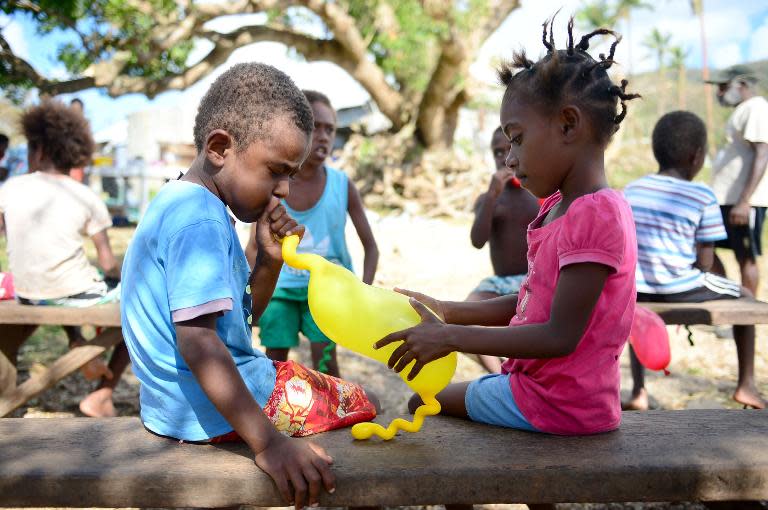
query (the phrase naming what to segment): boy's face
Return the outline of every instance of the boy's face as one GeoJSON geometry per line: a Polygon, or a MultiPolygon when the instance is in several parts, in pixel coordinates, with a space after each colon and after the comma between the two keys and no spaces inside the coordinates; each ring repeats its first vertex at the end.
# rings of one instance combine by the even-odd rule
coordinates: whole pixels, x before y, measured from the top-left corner
{"type": "Polygon", "coordinates": [[[511,144],[502,131],[495,131],[491,141],[491,149],[495,164],[496,172],[506,167],[505,160],[509,153],[511,144]]]}
{"type": "Polygon", "coordinates": [[[289,180],[298,170],[306,158],[309,150],[309,137],[284,115],[278,118],[271,126],[264,139],[257,139],[241,153],[229,148],[225,151],[224,164],[215,179],[221,197],[239,220],[249,223],[257,220],[273,199],[278,200],[287,197],[289,192],[289,180]]]}
{"type": "Polygon", "coordinates": [[[335,112],[325,104],[317,101],[311,104],[314,120],[314,130],[312,136],[310,152],[306,162],[317,167],[321,166],[330,153],[334,143],[336,127],[336,119],[335,112]]]}
{"type": "Polygon", "coordinates": [[[553,120],[534,109],[516,100],[506,93],[502,105],[500,119],[502,128],[510,143],[510,149],[504,164],[514,171],[522,186],[529,190],[535,196],[541,198],[548,197],[558,190],[565,175],[565,170],[561,156],[557,151],[556,145],[559,141],[557,126],[553,120]]]}

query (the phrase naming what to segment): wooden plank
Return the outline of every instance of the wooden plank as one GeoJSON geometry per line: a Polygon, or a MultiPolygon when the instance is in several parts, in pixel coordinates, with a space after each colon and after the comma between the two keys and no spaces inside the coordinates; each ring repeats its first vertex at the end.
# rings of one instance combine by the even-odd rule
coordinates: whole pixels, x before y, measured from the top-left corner
{"type": "MultiPolygon", "coordinates": [[[[768,413],[756,411],[718,410],[627,412],[620,431],[586,437],[561,437],[497,428],[444,417],[428,418],[421,433],[402,434],[392,441],[354,442],[347,429],[330,432],[312,438],[334,457],[337,492],[321,496],[320,506],[375,505],[418,505],[448,503],[525,503],[732,500],[768,500],[768,413]]],[[[0,419],[0,507],[216,507],[236,505],[284,506],[271,480],[256,467],[246,445],[192,445],[154,436],[144,430],[137,418],[95,419],[0,419]]]]}
{"type": "Polygon", "coordinates": [[[1,350],[0,353],[0,397],[9,394],[16,388],[17,371],[15,366],[1,350]]]}
{"type": "Polygon", "coordinates": [[[745,298],[740,299],[712,301],[701,303],[639,303],[639,305],[658,313],[667,324],[693,325],[697,324],[720,325],[745,324],[768,324],[768,303],[745,298]]]}
{"type": "Polygon", "coordinates": [[[0,324],[20,324],[78,326],[85,325],[112,327],[121,327],[119,303],[113,303],[82,308],[72,307],[44,306],[36,306],[22,305],[15,302],[6,301],[0,303],[0,324]]]}
{"type": "Polygon", "coordinates": [[[55,385],[58,381],[76,371],[86,363],[98,356],[108,349],[122,341],[122,334],[120,329],[113,328],[103,332],[84,345],[72,349],[52,363],[50,367],[42,372],[31,377],[23,383],[0,397],[0,417],[5,416],[18,407],[22,405],[30,399],[55,385]]]}

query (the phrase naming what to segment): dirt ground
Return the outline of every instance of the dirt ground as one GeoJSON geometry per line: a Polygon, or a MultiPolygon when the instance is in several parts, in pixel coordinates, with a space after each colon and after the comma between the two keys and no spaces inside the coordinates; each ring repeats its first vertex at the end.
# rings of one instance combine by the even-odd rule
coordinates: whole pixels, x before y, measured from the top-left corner
{"type": "MultiPolygon", "coordinates": [[[[492,273],[487,249],[475,250],[469,242],[469,221],[424,219],[405,215],[380,217],[371,213],[371,221],[381,254],[375,285],[387,288],[402,286],[444,299],[462,300],[481,279],[492,273]]],[[[685,330],[670,327],[672,358],[668,375],[648,373],[647,386],[652,396],[652,407],[667,409],[710,408],[739,408],[731,398],[736,382],[736,355],[733,340],[718,338],[711,327],[692,327],[695,346],[689,346],[685,330]]],[[[338,353],[343,377],[363,384],[378,394],[386,411],[405,413],[409,394],[404,383],[384,366],[340,348],[338,353]]],[[[45,417],[78,416],[77,404],[92,386],[77,373],[12,414],[16,417],[45,417]]],[[[25,378],[38,367],[60,355],[66,348],[65,336],[59,328],[44,328],[26,344],[20,357],[20,380],[25,378]]],[[[138,415],[138,381],[129,371],[117,388],[115,400],[120,416],[138,415]]],[[[630,504],[619,505],[558,505],[559,509],[697,509],[705,507],[692,503],[630,504]]],[[[765,343],[768,329],[760,326],[755,364],[760,390],[768,396],[768,347],[765,343]]],[[[455,380],[470,380],[484,373],[473,361],[461,356],[455,380]]],[[[116,229],[111,235],[116,252],[123,253],[130,237],[132,229],[116,229]]],[[[349,243],[357,268],[362,268],[362,252],[352,228],[348,232],[349,243]]],[[[630,385],[627,352],[622,357],[622,393],[626,398],[630,385]]],[[[293,354],[297,360],[309,362],[306,342],[293,354]]],[[[725,261],[732,277],[737,278],[735,260],[727,257],[725,261]]],[[[518,505],[485,505],[489,509],[526,508],[518,505]]],[[[764,284],[759,295],[768,296],[764,284]]],[[[767,268],[763,265],[763,274],[768,275],[767,268]]]]}

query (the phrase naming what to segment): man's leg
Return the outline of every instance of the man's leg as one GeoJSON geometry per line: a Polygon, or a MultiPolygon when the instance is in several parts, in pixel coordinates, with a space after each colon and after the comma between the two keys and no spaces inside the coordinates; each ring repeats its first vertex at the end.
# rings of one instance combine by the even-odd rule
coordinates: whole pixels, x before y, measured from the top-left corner
{"type": "Polygon", "coordinates": [[[738,257],[737,259],[740,267],[741,279],[742,285],[749,290],[756,297],[759,283],[759,270],[757,262],[755,258],[750,256],[745,256],[743,257],[738,257]]]}

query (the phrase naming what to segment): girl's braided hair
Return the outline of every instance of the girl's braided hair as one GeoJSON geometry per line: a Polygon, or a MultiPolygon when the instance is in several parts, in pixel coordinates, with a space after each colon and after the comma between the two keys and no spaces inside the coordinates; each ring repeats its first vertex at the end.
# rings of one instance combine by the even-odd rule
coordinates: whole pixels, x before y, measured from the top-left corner
{"type": "Polygon", "coordinates": [[[553,28],[555,16],[543,23],[543,43],[548,53],[536,63],[527,58],[524,50],[516,51],[511,61],[503,63],[498,71],[499,80],[506,88],[506,94],[514,93],[522,102],[533,104],[549,113],[553,113],[563,104],[569,102],[577,105],[585,112],[591,122],[594,133],[599,143],[607,143],[627,114],[626,102],[642,96],[626,92],[627,80],[622,80],[620,85],[615,85],[606,71],[614,64],[615,50],[622,36],[610,29],[599,28],[585,35],[575,45],[573,33],[574,19],[570,18],[567,29],[568,40],[566,49],[558,50],[555,46],[553,28]],[[601,53],[598,62],[587,53],[591,38],[599,35],[609,35],[614,38],[607,57],[601,53]],[[617,114],[617,102],[621,108],[617,114]]]}

